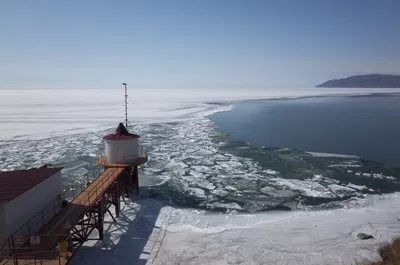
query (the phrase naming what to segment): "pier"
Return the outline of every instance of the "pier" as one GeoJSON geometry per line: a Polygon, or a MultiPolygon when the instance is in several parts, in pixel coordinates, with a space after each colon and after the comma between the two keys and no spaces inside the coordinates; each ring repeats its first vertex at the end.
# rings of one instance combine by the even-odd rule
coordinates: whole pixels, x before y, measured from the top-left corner
{"type": "Polygon", "coordinates": [[[82,244],[88,240],[102,240],[104,235],[104,215],[109,213],[115,221],[120,211],[120,201],[123,196],[131,196],[133,190],[139,192],[138,179],[138,165],[142,164],[147,162],[147,155],[141,154],[133,161],[129,163],[108,163],[106,156],[98,156],[96,160],[96,164],[104,167],[103,171],[77,195],[37,233],[28,236],[30,240],[19,247],[15,246],[14,236],[19,236],[14,234],[8,238],[2,248],[0,248],[0,253],[9,253],[7,258],[0,259],[0,265],[57,264],[67,264],[73,255],[79,248],[82,244]],[[98,238],[90,238],[90,234],[94,229],[98,230],[98,238]],[[114,207],[115,216],[111,215],[110,207],[114,207]],[[35,240],[38,242],[29,242],[35,240]]]}

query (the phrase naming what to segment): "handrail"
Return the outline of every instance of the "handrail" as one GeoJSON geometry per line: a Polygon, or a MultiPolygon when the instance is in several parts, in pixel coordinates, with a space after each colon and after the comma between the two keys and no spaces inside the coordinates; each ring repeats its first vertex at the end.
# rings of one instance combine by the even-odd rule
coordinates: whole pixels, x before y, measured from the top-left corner
{"type": "MultiPolygon", "coordinates": [[[[29,256],[27,255],[22,255],[26,258],[31,258],[32,256],[32,260],[35,262],[32,264],[38,264],[36,263],[42,264],[44,260],[45,261],[48,261],[48,259],[41,259],[43,258],[38,259],[33,255],[38,254],[53,253],[57,254],[57,260],[59,261],[59,265],[61,265],[61,260],[62,256],[60,254],[57,250],[40,250],[42,251],[29,252],[29,256]]],[[[8,259],[4,261],[1,262],[2,265],[7,265],[12,259],[12,264],[17,265],[18,265],[18,262],[15,262],[15,259],[18,259],[18,255],[14,253],[10,256],[8,256],[8,259]]]]}
{"type": "MultiPolygon", "coordinates": [[[[123,158],[123,162],[121,163],[130,163],[126,161],[130,160],[130,158],[134,158],[139,159],[137,158],[143,157],[147,158],[148,156],[148,154],[146,148],[141,145],[139,145],[138,154],[132,155],[125,155],[123,158]]],[[[108,158],[105,153],[105,149],[102,149],[96,153],[96,159],[102,159],[105,161],[105,165],[108,165],[108,158]]]]}
{"type": "MultiPolygon", "coordinates": [[[[19,253],[15,252],[11,255],[6,257],[8,257],[8,258],[5,262],[4,259],[1,263],[2,265],[6,265],[11,259],[18,259],[18,255],[21,255],[26,258],[27,257],[33,257],[34,264],[36,264],[36,261],[40,261],[41,262],[45,260],[43,259],[36,259],[34,255],[37,254],[49,253],[53,253],[57,254],[57,258],[60,262],[60,260],[62,256],[58,250],[54,249],[50,250],[42,250],[29,252],[23,253],[19,253]]],[[[61,234],[55,235],[53,236],[58,236],[60,237],[65,236],[64,240],[62,241],[68,241],[71,239],[72,235],[73,234],[67,233],[69,234],[61,234]]],[[[18,265],[18,262],[13,262],[13,264],[18,265]]],[[[17,250],[21,250],[19,247],[17,250]]],[[[60,263],[59,263],[60,265],[62,264],[60,263]]],[[[65,258],[67,257],[62,257],[65,258]]],[[[47,258],[46,261],[48,260],[47,258]]],[[[0,260],[1,262],[1,258],[0,260]]]]}
{"type": "MultiPolygon", "coordinates": [[[[97,201],[100,194],[98,194],[98,188],[101,184],[102,190],[104,190],[104,182],[108,181],[110,182],[106,184],[106,187],[110,186],[113,183],[108,180],[112,179],[113,179],[114,182],[114,175],[118,172],[116,171],[120,171],[123,169],[117,168],[109,168],[101,173],[96,179],[98,179],[105,172],[109,171],[111,176],[113,176],[112,178],[107,178],[105,178],[101,179],[100,183],[96,183],[94,192],[90,193],[91,192],[87,192],[87,199],[83,201],[82,201],[80,205],[84,205],[88,202],[89,206],[91,203],[91,197],[90,195],[94,193],[95,194],[95,198],[96,199],[92,200],[92,203],[97,201]]],[[[74,205],[59,221],[54,226],[47,234],[47,235],[56,227],[63,221],[65,220],[69,213],[75,209],[78,205],[74,205]]],[[[84,193],[87,189],[91,188],[93,192],[92,184],[93,186],[94,184],[92,183],[86,187],[76,198],[80,196],[79,195],[84,193]]]]}
{"type": "MultiPolygon", "coordinates": [[[[42,216],[42,220],[44,220],[44,211],[53,205],[53,206],[55,209],[57,203],[60,203],[60,199],[61,201],[66,198],[65,197],[64,195],[69,191],[73,188],[71,188],[62,192],[61,196],[57,196],[57,198],[53,200],[40,211],[37,213],[25,223],[21,226],[13,233],[7,238],[0,249],[0,252],[7,248],[4,246],[8,243],[10,245],[12,245],[9,241],[12,237],[25,227],[28,226],[28,236],[30,236],[30,228],[29,226],[31,222],[35,219],[41,214],[42,216]]],[[[54,209],[53,217],[56,215],[56,214],[54,209]]],[[[42,227],[44,226],[43,224],[42,227]]]]}
{"type": "MultiPolygon", "coordinates": [[[[148,153],[145,147],[141,145],[139,145],[138,151],[138,155],[146,155],[147,157],[147,153],[148,153]]],[[[105,149],[103,149],[99,150],[96,154],[96,156],[101,156],[101,157],[105,156],[105,149]]]]}
{"type": "MultiPolygon", "coordinates": [[[[65,189],[57,198],[53,200],[40,211],[37,213],[25,223],[21,226],[13,233],[8,237],[5,240],[1,248],[0,249],[0,257],[2,256],[1,254],[6,248],[8,249],[10,248],[4,247],[8,244],[9,246],[13,244],[10,241],[14,235],[15,236],[20,230],[27,226],[28,232],[28,236],[30,236],[35,233],[31,233],[29,224],[41,214],[42,216],[42,224],[40,228],[38,228],[38,230],[42,229],[45,226],[44,221],[44,211],[48,209],[49,209],[50,206],[53,206],[53,214],[51,218],[52,218],[59,213],[57,212],[56,214],[56,205],[67,198],[66,194],[70,191],[71,191],[75,190],[74,185],[74,184],[79,183],[84,179],[89,180],[89,177],[90,173],[88,173],[74,181],[69,183],[69,188],[65,189]]],[[[26,241],[22,244],[24,244],[28,241],[26,241]]]]}

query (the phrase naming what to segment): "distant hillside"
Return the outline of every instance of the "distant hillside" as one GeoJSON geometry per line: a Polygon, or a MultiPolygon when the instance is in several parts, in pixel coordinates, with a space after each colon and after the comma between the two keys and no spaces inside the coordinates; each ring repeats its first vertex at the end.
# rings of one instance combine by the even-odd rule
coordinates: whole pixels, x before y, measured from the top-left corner
{"type": "Polygon", "coordinates": [[[356,87],[363,88],[400,88],[400,76],[396,75],[389,75],[373,74],[368,75],[357,75],[345,78],[339,79],[333,79],[316,86],[317,87],[329,87],[333,88],[338,87],[347,88],[345,87],[352,88],[356,87]]]}

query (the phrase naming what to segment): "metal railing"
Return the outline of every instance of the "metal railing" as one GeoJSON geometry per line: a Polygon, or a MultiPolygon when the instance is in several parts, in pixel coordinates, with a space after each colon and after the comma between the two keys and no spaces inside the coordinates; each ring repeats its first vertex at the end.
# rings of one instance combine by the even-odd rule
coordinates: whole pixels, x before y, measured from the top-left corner
{"type": "MultiPolygon", "coordinates": [[[[123,170],[123,168],[110,168],[101,173],[94,181],[94,183],[92,183],[85,188],[74,200],[77,200],[81,195],[85,198],[78,203],[80,204],[74,204],[68,212],[64,216],[54,227],[56,227],[64,222],[68,221],[71,226],[74,227],[75,223],[70,221],[71,220],[66,220],[69,214],[73,211],[78,207],[85,206],[89,206],[96,202],[101,196],[104,192],[115,180],[118,176],[123,170]],[[103,177],[100,181],[96,183],[100,177],[105,173],[103,172],[109,172],[109,177],[103,177]]],[[[47,233],[49,234],[52,230],[47,233]]],[[[78,220],[73,220],[76,221],[78,220]]]]}
{"type": "Polygon", "coordinates": [[[103,168],[97,168],[85,174],[81,177],[77,179],[74,179],[68,182],[65,186],[69,187],[66,191],[64,188],[65,194],[65,198],[67,199],[71,199],[71,200],[82,191],[84,190],[87,184],[88,183],[93,180],[97,178],[104,170],[103,168]]]}
{"type": "Polygon", "coordinates": [[[59,197],[54,200],[39,212],[30,219],[7,238],[0,249],[0,257],[10,255],[9,250],[12,249],[18,248],[13,241],[14,236],[22,236],[23,241],[17,245],[21,246],[25,245],[28,241],[31,235],[33,235],[42,229],[46,223],[52,219],[56,215],[61,211],[62,207],[62,203],[65,199],[65,195],[68,190],[65,190],[59,197]]]}
{"type": "MultiPolygon", "coordinates": [[[[133,155],[129,155],[123,156],[123,159],[117,163],[132,163],[139,160],[143,159],[143,160],[147,159],[148,156],[147,151],[144,147],[140,145],[138,150],[138,154],[133,155]]],[[[108,158],[105,153],[105,151],[104,149],[96,153],[96,159],[97,161],[101,161],[103,165],[113,164],[114,163],[108,162],[108,158]]]]}
{"type": "MultiPolygon", "coordinates": [[[[65,247],[65,249],[55,248],[48,250],[36,250],[32,247],[30,248],[21,248],[19,252],[15,252],[9,256],[3,257],[2,261],[0,257],[0,264],[5,265],[18,265],[27,264],[31,265],[34,264],[46,264],[46,262],[51,264],[55,264],[54,261],[58,262],[59,265],[63,265],[66,264],[72,255],[73,251],[70,247],[65,247]],[[28,251],[30,252],[23,252],[28,251]]],[[[62,237],[64,238],[57,243],[65,243],[70,242],[71,237],[70,233],[65,235],[58,235],[58,238],[62,237]]]]}
{"type": "Polygon", "coordinates": [[[57,260],[59,265],[63,265],[67,263],[67,259],[63,257],[59,253],[58,251],[54,250],[50,251],[43,251],[33,252],[29,254],[31,255],[20,255],[20,256],[15,254],[9,257],[7,257],[9,258],[0,264],[5,265],[12,265],[33,264],[44,264],[50,260],[47,258],[37,258],[34,254],[39,254],[44,255],[48,254],[49,256],[53,254],[57,258],[53,260],[57,260]],[[22,260],[26,260],[23,263],[22,260]]]}

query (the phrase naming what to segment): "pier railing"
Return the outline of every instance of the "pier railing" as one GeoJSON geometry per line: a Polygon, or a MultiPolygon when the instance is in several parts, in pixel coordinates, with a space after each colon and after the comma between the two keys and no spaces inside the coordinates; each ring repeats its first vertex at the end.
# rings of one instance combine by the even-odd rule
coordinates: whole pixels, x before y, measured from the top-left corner
{"type": "Polygon", "coordinates": [[[69,244],[72,239],[72,234],[61,234],[59,235],[40,235],[41,240],[46,241],[57,241],[57,247],[50,249],[38,249],[33,246],[29,246],[23,247],[16,249],[9,249],[13,252],[8,256],[0,257],[0,265],[20,265],[24,264],[28,265],[48,264],[57,265],[63,265],[67,264],[72,255],[74,251],[69,244]]]}
{"type": "MultiPolygon", "coordinates": [[[[104,192],[115,180],[122,171],[116,167],[112,169],[107,169],[111,177],[107,177],[103,178],[100,182],[96,183],[92,183],[88,184],[84,190],[77,196],[74,198],[79,200],[79,204],[75,204],[55,226],[59,225],[63,221],[71,221],[66,219],[68,214],[74,211],[76,207],[79,207],[83,205],[89,206],[96,202],[101,196],[104,192]],[[77,199],[82,196],[81,200],[77,199]]],[[[69,222],[72,227],[76,225],[72,222],[69,222]]],[[[98,177],[101,175],[100,173],[98,177]]]]}
{"type": "Polygon", "coordinates": [[[43,209],[35,215],[27,222],[19,228],[6,239],[0,250],[0,259],[5,256],[10,256],[10,249],[16,249],[23,246],[29,241],[31,235],[33,235],[42,229],[46,223],[52,219],[56,215],[61,211],[62,207],[62,203],[65,199],[65,195],[67,191],[65,191],[43,209]],[[21,239],[18,243],[14,243],[14,239],[17,237],[21,239]]]}
{"type": "Polygon", "coordinates": [[[40,251],[29,252],[29,254],[19,254],[21,255],[14,254],[8,257],[4,261],[0,261],[0,265],[18,265],[27,264],[32,265],[41,264],[63,265],[67,264],[69,258],[67,253],[65,254],[61,253],[57,250],[42,250],[40,251]],[[53,257],[53,259],[49,260],[49,257],[53,257]]]}
{"type": "MultiPolygon", "coordinates": [[[[123,157],[121,161],[119,161],[119,163],[124,164],[124,163],[128,164],[139,160],[143,160],[147,159],[148,156],[146,148],[142,146],[139,146],[138,153],[139,154],[131,155],[127,155],[123,157]]],[[[113,164],[115,163],[109,163],[109,162],[104,149],[96,153],[96,160],[101,162],[102,165],[113,164]]]]}

